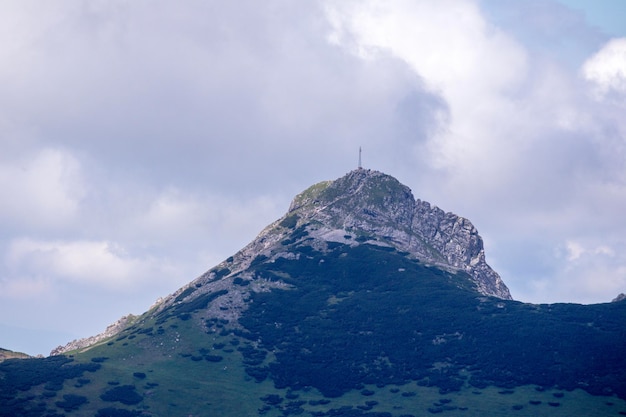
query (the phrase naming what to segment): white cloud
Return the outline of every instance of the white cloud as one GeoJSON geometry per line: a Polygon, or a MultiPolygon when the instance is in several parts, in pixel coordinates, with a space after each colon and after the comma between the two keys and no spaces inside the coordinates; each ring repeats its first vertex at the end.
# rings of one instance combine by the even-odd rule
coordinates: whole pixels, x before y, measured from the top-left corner
{"type": "Polygon", "coordinates": [[[570,267],[571,269],[575,264],[575,262],[581,261],[583,257],[606,256],[611,257],[615,256],[615,251],[611,248],[605,245],[598,246],[589,248],[584,246],[581,242],[572,240],[570,240],[565,243],[566,255],[567,260],[573,263],[570,267]]]}
{"type": "Polygon", "coordinates": [[[134,289],[150,280],[152,276],[157,276],[159,280],[173,272],[165,259],[140,258],[134,257],[127,253],[124,248],[114,242],[100,241],[52,241],[22,238],[11,242],[6,255],[5,261],[9,271],[20,271],[17,275],[8,279],[9,282],[17,280],[23,283],[12,283],[13,288],[27,290],[33,285],[44,282],[51,284],[55,281],[70,282],[81,285],[94,286],[116,291],[134,289]]]}
{"type": "Polygon", "coordinates": [[[514,88],[526,71],[526,58],[523,49],[501,31],[487,23],[474,2],[463,0],[449,0],[437,2],[400,0],[392,1],[371,0],[363,2],[345,2],[338,4],[328,3],[328,9],[335,31],[330,38],[341,44],[346,37],[355,41],[360,51],[364,48],[374,55],[379,51],[388,51],[407,62],[437,90],[442,90],[445,98],[453,101],[474,92],[506,91],[514,88]]]}
{"type": "Polygon", "coordinates": [[[123,233],[128,237],[145,245],[170,251],[163,256],[180,256],[193,264],[197,274],[233,254],[254,238],[267,224],[283,215],[287,208],[284,198],[277,196],[261,195],[245,200],[235,199],[232,195],[224,194],[219,195],[207,193],[201,195],[169,186],[149,200],[134,208],[133,213],[128,215],[124,220],[127,224],[123,233]],[[195,253],[201,259],[193,259],[195,253]]]}
{"type": "Polygon", "coordinates": [[[180,190],[169,188],[160,193],[156,198],[149,203],[149,206],[145,213],[140,214],[136,224],[148,234],[164,236],[171,235],[183,236],[201,227],[206,219],[206,211],[211,207],[203,207],[203,204],[195,198],[186,194],[180,190]]]}
{"type": "Polygon", "coordinates": [[[380,1],[328,3],[330,19],[335,25],[331,38],[351,50],[368,51],[371,58],[389,54],[407,63],[424,81],[428,88],[441,94],[450,110],[449,124],[430,139],[430,163],[451,173],[457,172],[459,178],[471,179],[500,171],[515,158],[520,145],[508,139],[508,133],[523,124],[511,115],[523,114],[510,96],[518,90],[526,78],[528,65],[526,51],[502,31],[486,22],[478,7],[471,1],[452,0],[440,2],[412,1],[397,0],[389,2],[380,1]]]}
{"type": "Polygon", "coordinates": [[[11,277],[11,278],[0,280],[0,297],[6,300],[18,301],[47,298],[53,296],[54,292],[54,283],[42,277],[11,277]]]}
{"type": "Polygon", "coordinates": [[[606,43],[601,49],[584,63],[582,70],[584,77],[595,85],[597,94],[602,97],[612,93],[621,95],[626,94],[626,38],[615,38],[606,43]]]}
{"type": "Polygon", "coordinates": [[[545,245],[541,247],[533,242],[500,251],[504,252],[517,251],[512,256],[513,260],[504,264],[517,264],[512,271],[505,268],[495,268],[503,275],[515,298],[525,302],[542,303],[562,302],[587,304],[608,302],[626,290],[626,245],[623,239],[608,236],[602,240],[586,233],[551,246],[552,237],[547,235],[545,245]]]}
{"type": "Polygon", "coordinates": [[[268,223],[268,219],[279,218],[287,208],[278,205],[282,198],[262,195],[256,196],[244,201],[235,198],[228,194],[197,193],[170,186],[165,188],[150,198],[138,203],[129,214],[125,220],[129,222],[127,228],[131,230],[135,238],[140,240],[144,237],[155,240],[161,240],[165,242],[201,239],[205,240],[215,235],[236,237],[243,233],[249,235],[259,231],[268,223]]]}
{"type": "Polygon", "coordinates": [[[22,227],[58,228],[67,225],[78,212],[81,199],[84,195],[84,187],[80,163],[71,153],[55,149],[42,149],[33,155],[23,156],[14,160],[0,160],[0,197],[2,201],[0,208],[0,223],[6,228],[11,228],[18,224],[22,227]]]}
{"type": "Polygon", "coordinates": [[[626,245],[622,242],[609,242],[597,243],[588,238],[566,241],[561,251],[557,252],[555,262],[564,261],[563,266],[558,275],[548,285],[567,297],[568,301],[591,302],[608,302],[624,290],[626,286],[626,258],[624,250],[626,245]]]}

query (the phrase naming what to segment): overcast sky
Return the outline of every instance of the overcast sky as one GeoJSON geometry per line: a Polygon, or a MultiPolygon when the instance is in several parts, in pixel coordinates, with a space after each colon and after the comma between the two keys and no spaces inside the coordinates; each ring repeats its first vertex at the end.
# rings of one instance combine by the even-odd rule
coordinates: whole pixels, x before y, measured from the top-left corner
{"type": "Polygon", "coordinates": [[[283,215],[294,195],[316,182],[337,178],[357,167],[359,146],[363,146],[363,165],[392,175],[412,189],[414,196],[471,220],[485,240],[487,262],[501,275],[515,299],[527,302],[607,302],[626,290],[626,4],[621,0],[272,1],[2,0],[0,10],[0,347],[38,355],[76,338],[97,334],[122,315],[143,313],[159,297],[171,293],[249,243],[263,227],[283,215]]]}

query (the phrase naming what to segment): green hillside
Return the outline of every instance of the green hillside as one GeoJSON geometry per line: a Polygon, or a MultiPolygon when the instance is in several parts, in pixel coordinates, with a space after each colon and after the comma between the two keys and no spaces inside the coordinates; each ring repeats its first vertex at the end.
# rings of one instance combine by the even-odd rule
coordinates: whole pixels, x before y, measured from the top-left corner
{"type": "Polygon", "coordinates": [[[211,312],[216,299],[228,290],[210,291],[191,299],[184,298],[201,288],[192,286],[166,310],[149,312],[113,338],[69,356],[4,361],[0,366],[0,416],[290,416],[421,416],[439,413],[446,416],[512,415],[517,416],[626,415],[626,302],[585,306],[572,304],[534,305],[484,296],[475,292],[464,273],[448,273],[422,264],[393,249],[363,244],[355,246],[329,243],[329,250],[323,253],[305,245],[288,247],[293,256],[270,262],[260,256],[244,274],[217,273],[213,281],[227,280],[242,288],[257,282],[285,282],[283,289],[253,292],[238,320],[229,320],[211,312]]]}

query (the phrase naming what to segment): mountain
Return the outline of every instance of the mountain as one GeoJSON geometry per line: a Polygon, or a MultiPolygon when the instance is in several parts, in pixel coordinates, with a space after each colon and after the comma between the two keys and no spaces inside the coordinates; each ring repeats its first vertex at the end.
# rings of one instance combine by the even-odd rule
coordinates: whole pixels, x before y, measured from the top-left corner
{"type": "Polygon", "coordinates": [[[24,353],[11,351],[6,349],[0,348],[0,362],[1,362],[7,359],[21,359],[30,358],[30,356],[24,353]]]}
{"type": "Polygon", "coordinates": [[[470,221],[415,199],[409,189],[394,178],[376,171],[357,169],[336,180],[316,184],[295,197],[286,214],[263,230],[253,242],[181,289],[163,299],[143,315],[119,322],[100,337],[72,343],[48,358],[6,361],[0,364],[0,416],[87,415],[104,416],[210,415],[231,416],[406,416],[444,413],[449,416],[492,415],[626,415],[626,303],[533,305],[512,300],[506,285],[486,263],[482,240],[470,221]]]}

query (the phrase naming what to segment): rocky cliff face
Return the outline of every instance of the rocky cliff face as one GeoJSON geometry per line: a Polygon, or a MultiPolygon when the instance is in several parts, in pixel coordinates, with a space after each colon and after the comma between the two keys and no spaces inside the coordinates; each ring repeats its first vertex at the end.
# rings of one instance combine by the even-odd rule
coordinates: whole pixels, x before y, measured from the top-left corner
{"type": "Polygon", "coordinates": [[[329,241],[355,245],[366,242],[371,244],[394,247],[427,264],[435,265],[444,269],[465,271],[471,276],[478,292],[504,299],[512,299],[509,290],[496,272],[486,263],[482,239],[470,221],[420,200],[415,200],[410,189],[390,176],[374,170],[358,169],[336,180],[316,184],[295,197],[286,215],[267,228],[247,247],[234,258],[244,266],[255,256],[261,254],[270,258],[285,255],[285,240],[293,228],[301,230],[302,238],[309,245],[319,248],[329,241]]]}

